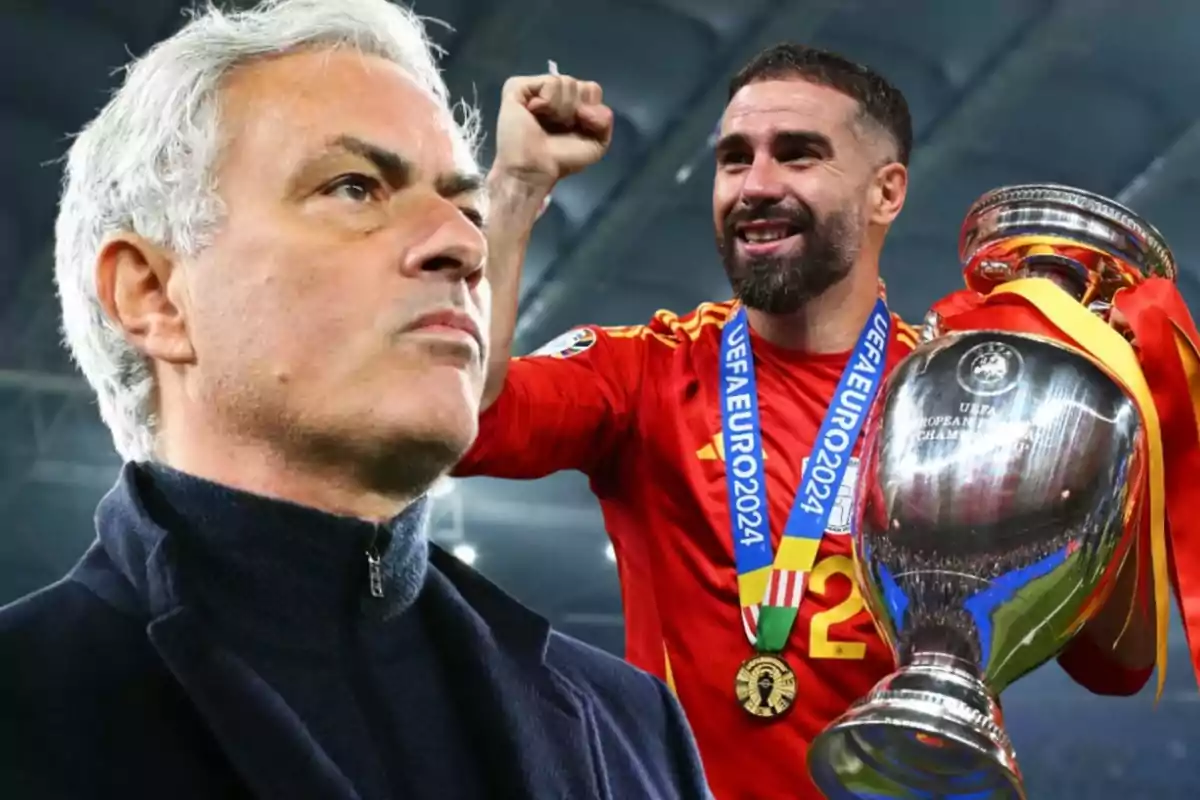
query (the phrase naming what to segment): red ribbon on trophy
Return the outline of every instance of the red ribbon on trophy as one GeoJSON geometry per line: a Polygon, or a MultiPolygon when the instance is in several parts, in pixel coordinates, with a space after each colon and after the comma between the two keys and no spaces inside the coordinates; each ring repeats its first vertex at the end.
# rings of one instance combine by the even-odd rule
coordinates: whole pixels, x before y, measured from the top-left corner
{"type": "Polygon", "coordinates": [[[1200,497],[1200,367],[1200,334],[1174,283],[1161,278],[1150,278],[1140,285],[1117,293],[1113,304],[1128,327],[1160,419],[1164,448],[1168,565],[1183,623],[1191,661],[1200,678],[1200,514],[1195,513],[1200,497]]]}
{"type": "MultiPolygon", "coordinates": [[[[1035,235],[1012,238],[1005,244],[1017,261],[1032,255],[1068,259],[1087,268],[1090,283],[1074,296],[1044,276],[990,281],[981,276],[976,260],[966,266],[967,289],[950,294],[933,306],[931,316],[941,331],[998,330],[1048,337],[1087,354],[1125,387],[1141,412],[1146,438],[1145,498],[1140,506],[1143,517],[1136,546],[1139,594],[1144,609],[1151,589],[1155,603],[1157,690],[1160,696],[1165,679],[1170,596],[1173,589],[1179,605],[1193,667],[1200,680],[1200,513],[1200,393],[1200,334],[1173,280],[1146,276],[1101,251],[1060,237],[1035,235]],[[1097,314],[1095,299],[1109,298],[1097,314]],[[1115,274],[1120,279],[1117,286],[1110,285],[1115,274]],[[1100,286],[1101,275],[1111,282],[1100,286]]],[[[1122,558],[1117,557],[1083,613],[1080,625],[1107,599],[1122,558]]]]}

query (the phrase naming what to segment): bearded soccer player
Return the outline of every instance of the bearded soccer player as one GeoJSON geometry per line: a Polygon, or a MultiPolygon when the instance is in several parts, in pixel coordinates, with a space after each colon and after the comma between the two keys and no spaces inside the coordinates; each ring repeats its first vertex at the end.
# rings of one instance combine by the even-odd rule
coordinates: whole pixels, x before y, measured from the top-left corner
{"type": "MultiPolygon", "coordinates": [[[[888,312],[880,293],[879,259],[886,232],[904,204],[912,136],[909,110],[901,93],[873,71],[826,52],[784,44],[761,53],[734,78],[717,145],[713,208],[718,247],[737,300],[704,304],[684,317],[661,311],[648,324],[621,328],[580,327],[531,356],[494,362],[478,441],[455,473],[529,479],[572,468],[586,473],[600,501],[617,558],[627,622],[626,658],[670,682],[690,717],[717,798],[818,798],[804,765],[808,742],[894,666],[852,581],[850,506],[860,426],[884,374],[915,345],[914,331],[888,312]]],[[[1145,683],[1154,651],[1138,627],[1114,651],[1111,644],[1125,614],[1098,616],[1064,662],[1071,674],[1094,691],[1129,694],[1145,683]]],[[[514,235],[490,263],[495,282],[494,342],[511,342],[516,302],[521,238],[514,235]]],[[[548,174],[534,187],[531,168],[528,196],[497,213],[510,220],[518,207],[533,215],[558,176],[548,174]]]]}

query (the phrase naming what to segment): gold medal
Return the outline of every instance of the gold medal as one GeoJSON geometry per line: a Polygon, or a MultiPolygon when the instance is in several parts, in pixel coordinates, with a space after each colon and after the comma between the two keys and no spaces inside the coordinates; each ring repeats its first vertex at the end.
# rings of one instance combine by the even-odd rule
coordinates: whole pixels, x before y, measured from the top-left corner
{"type": "Polygon", "coordinates": [[[769,719],[780,717],[790,709],[796,694],[796,675],[781,658],[770,654],[759,654],[743,662],[738,671],[735,684],[737,699],[745,711],[752,716],[769,719]]]}

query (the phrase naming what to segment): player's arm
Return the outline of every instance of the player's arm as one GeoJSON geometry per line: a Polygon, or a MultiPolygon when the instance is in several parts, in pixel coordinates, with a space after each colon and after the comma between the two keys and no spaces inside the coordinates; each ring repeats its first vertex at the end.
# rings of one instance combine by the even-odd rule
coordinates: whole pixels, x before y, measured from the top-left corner
{"type": "Polygon", "coordinates": [[[1153,592],[1139,592],[1137,576],[1139,559],[1133,558],[1132,552],[1122,565],[1112,592],[1106,603],[1080,631],[1059,658],[1060,665],[1075,682],[1097,694],[1126,696],[1137,693],[1149,679],[1154,669],[1156,638],[1154,628],[1155,610],[1153,592]]]}
{"type": "Polygon", "coordinates": [[[479,432],[473,447],[454,470],[455,476],[486,475],[494,477],[528,479],[541,477],[557,471],[574,469],[590,474],[611,458],[632,433],[650,342],[644,328],[609,329],[585,326],[562,335],[530,356],[512,359],[506,371],[504,383],[494,402],[480,415],[479,432]]]}
{"type": "Polygon", "coordinates": [[[602,102],[602,88],[597,84],[554,73],[540,76],[510,78],[503,87],[497,125],[496,156],[488,176],[487,275],[492,290],[489,360],[482,405],[486,410],[495,400],[505,383],[517,317],[522,266],[534,224],[557,181],[588,167],[602,157],[611,142],[613,114],[602,102]]]}
{"type": "Polygon", "coordinates": [[[512,352],[513,341],[518,312],[522,266],[534,224],[546,197],[545,193],[535,186],[494,170],[488,177],[489,219],[487,236],[488,248],[488,278],[492,293],[488,361],[481,410],[485,410],[493,404],[504,385],[512,352]]]}

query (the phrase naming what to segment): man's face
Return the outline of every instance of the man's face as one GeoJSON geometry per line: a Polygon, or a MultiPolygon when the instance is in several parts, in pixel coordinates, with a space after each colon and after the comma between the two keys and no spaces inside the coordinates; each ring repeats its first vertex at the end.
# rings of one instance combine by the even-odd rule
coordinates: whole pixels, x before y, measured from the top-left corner
{"type": "Polygon", "coordinates": [[[753,82],[736,93],[725,110],[716,151],[717,165],[713,197],[714,221],[719,250],[736,296],[748,307],[776,314],[792,313],[848,275],[858,255],[867,224],[866,200],[873,175],[876,144],[866,139],[857,122],[858,102],[836,90],[797,78],[753,82]]]}
{"type": "Polygon", "coordinates": [[[213,408],[234,437],[266,437],[304,456],[368,465],[394,454],[401,460],[370,480],[423,483],[454,462],[475,436],[485,369],[490,296],[482,271],[487,247],[478,223],[478,178],[468,152],[455,138],[448,113],[393,64],[353,53],[317,52],[290,55],[244,68],[231,76],[222,93],[222,130],[226,141],[216,175],[227,216],[212,245],[186,266],[187,326],[197,359],[188,384],[194,400],[213,408]]]}

